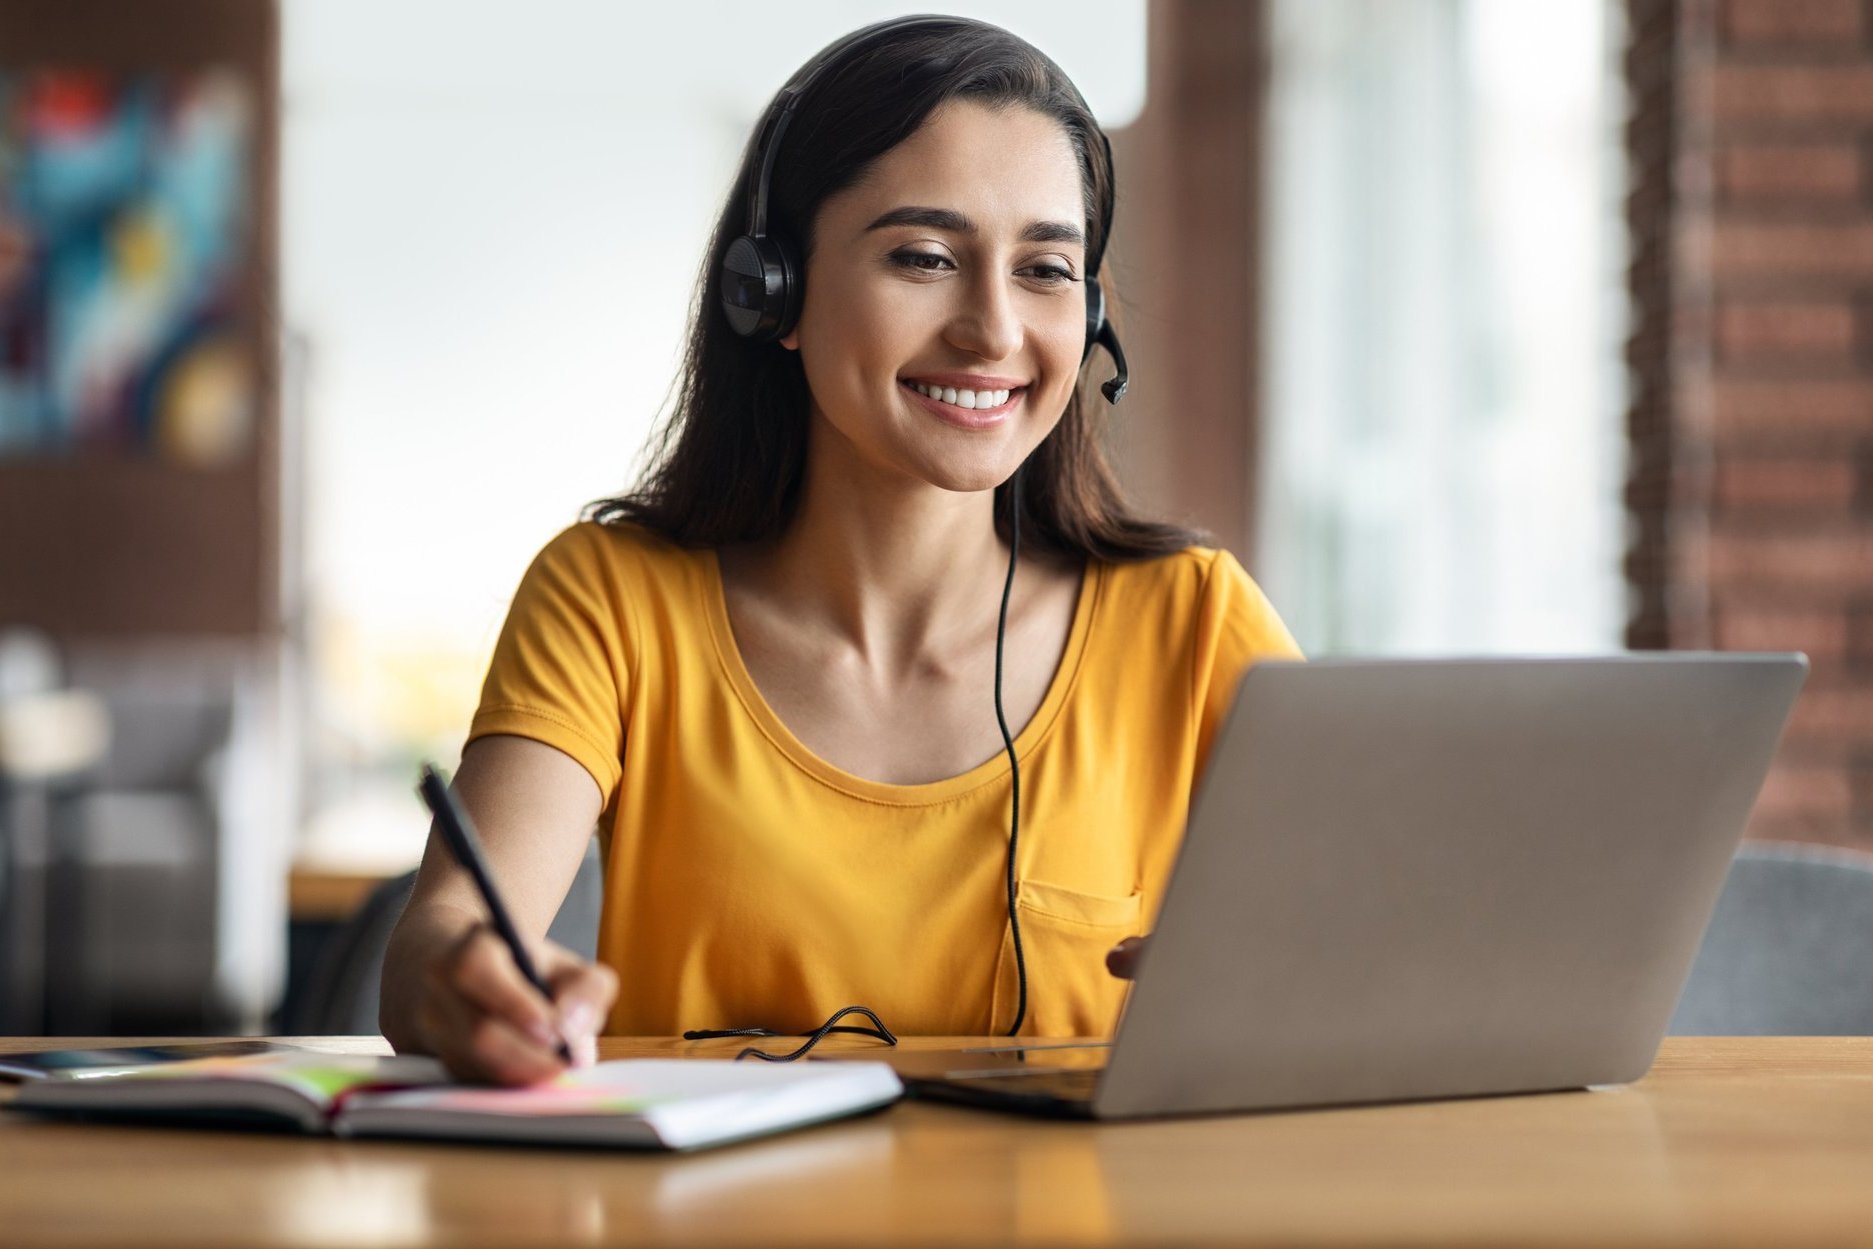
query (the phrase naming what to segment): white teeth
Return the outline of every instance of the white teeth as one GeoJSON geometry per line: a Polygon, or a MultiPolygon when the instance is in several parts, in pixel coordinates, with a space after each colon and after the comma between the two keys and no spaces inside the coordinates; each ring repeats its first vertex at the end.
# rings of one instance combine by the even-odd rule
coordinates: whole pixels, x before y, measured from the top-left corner
{"type": "Polygon", "coordinates": [[[975,391],[966,389],[946,388],[920,383],[911,383],[914,389],[928,397],[968,410],[981,410],[998,408],[1007,403],[1012,393],[1009,389],[975,391]]]}

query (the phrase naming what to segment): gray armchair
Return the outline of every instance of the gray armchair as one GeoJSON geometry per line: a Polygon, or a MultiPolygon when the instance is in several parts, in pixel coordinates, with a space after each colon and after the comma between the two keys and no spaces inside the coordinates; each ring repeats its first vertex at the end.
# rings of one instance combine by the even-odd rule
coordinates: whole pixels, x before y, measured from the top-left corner
{"type": "Polygon", "coordinates": [[[1697,1035],[1873,1035],[1873,855],[1822,847],[1768,844],[1747,844],[1737,856],[1670,1026],[1670,1033],[1697,1035]]]}

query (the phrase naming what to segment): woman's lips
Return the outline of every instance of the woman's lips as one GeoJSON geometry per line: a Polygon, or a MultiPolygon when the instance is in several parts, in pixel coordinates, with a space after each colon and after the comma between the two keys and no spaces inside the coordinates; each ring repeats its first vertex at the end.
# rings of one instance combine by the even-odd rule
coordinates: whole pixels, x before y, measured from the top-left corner
{"type": "Polygon", "coordinates": [[[1013,389],[1007,401],[998,407],[967,409],[927,396],[907,382],[900,382],[900,388],[925,409],[945,422],[961,428],[976,430],[991,428],[1003,423],[1019,404],[1025,393],[1025,387],[1013,389]]]}

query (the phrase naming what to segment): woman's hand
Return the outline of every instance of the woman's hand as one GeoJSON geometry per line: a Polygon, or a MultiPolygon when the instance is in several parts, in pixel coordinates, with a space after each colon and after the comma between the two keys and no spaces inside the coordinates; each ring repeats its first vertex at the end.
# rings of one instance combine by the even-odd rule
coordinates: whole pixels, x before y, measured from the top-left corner
{"type": "Polygon", "coordinates": [[[421,1034],[421,1048],[441,1059],[457,1077],[503,1084],[528,1084],[551,1078],[566,1068],[557,1051],[563,1041],[577,1066],[595,1061],[596,1037],[617,994],[617,979],[610,967],[586,962],[568,949],[546,940],[532,944],[529,953],[553,996],[549,1002],[522,974],[499,936],[486,923],[475,923],[443,951],[420,976],[415,1019],[421,1034]]]}
{"type": "Polygon", "coordinates": [[[487,912],[479,891],[435,832],[385,955],[380,998],[379,1026],[398,1052],[439,1056],[457,1076],[514,1085],[550,1078],[566,1066],[556,1053],[562,1038],[575,1057],[592,1057],[594,1033],[603,1026],[617,993],[616,975],[608,968],[594,965],[543,938],[579,869],[601,808],[602,794],[582,765],[550,746],[510,735],[479,738],[467,748],[452,787],[481,833],[483,850],[530,957],[551,992],[544,996],[522,975],[505,945],[483,920],[487,912]]]}
{"type": "Polygon", "coordinates": [[[1116,977],[1129,980],[1134,978],[1137,963],[1142,954],[1148,940],[1146,936],[1131,936],[1123,939],[1106,954],[1106,964],[1109,972],[1116,977]]]}

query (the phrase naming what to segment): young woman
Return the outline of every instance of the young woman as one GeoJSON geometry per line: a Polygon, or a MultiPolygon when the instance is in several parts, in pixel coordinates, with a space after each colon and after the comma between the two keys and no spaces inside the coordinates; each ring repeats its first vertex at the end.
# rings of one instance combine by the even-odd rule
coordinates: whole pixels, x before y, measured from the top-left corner
{"type": "Polygon", "coordinates": [[[871,26],[821,52],[780,91],[749,146],[704,264],[679,394],[649,473],[635,493],[603,502],[541,552],[517,591],[455,781],[553,997],[532,990],[488,927],[470,881],[433,842],[385,965],[381,1023],[398,1050],[436,1053],[461,1074],[515,1083],[553,1074],[559,1038],[587,1057],[597,1030],[636,1035],[753,1027],[806,1034],[843,1006],[862,1004],[901,1032],[1094,1036],[1110,1031],[1124,996],[1125,938],[1144,931],[1159,899],[1210,744],[1248,663],[1297,653],[1292,638],[1234,558],[1127,510],[1099,447],[1104,401],[1078,391],[1095,340],[1118,357],[1095,281],[1111,226],[1112,170],[1107,142],[1071,81],[1039,51],[997,27],[955,18],[914,18],[871,26]],[[604,847],[605,905],[595,966],[543,940],[596,824],[604,847]]]}

